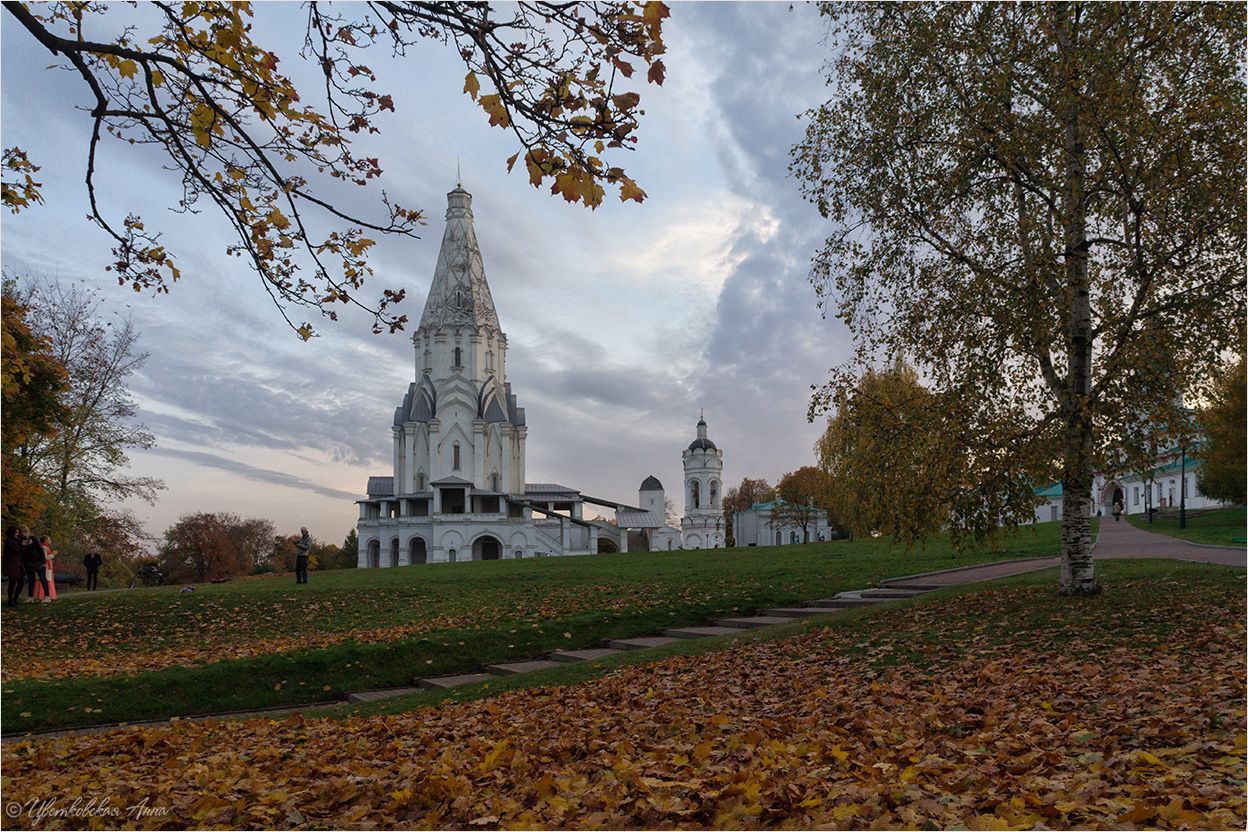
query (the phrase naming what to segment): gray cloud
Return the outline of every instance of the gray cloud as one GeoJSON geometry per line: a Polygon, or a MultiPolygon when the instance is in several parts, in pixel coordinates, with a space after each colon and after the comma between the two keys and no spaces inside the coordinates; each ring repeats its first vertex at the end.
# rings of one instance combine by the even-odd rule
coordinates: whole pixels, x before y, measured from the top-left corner
{"type": "Polygon", "coordinates": [[[292,475],[270,469],[260,468],[221,457],[212,453],[168,448],[154,448],[146,453],[185,460],[200,466],[222,470],[252,481],[289,488],[303,492],[312,492],[335,500],[352,501],[360,499],[360,495],[332,488],[292,475]]]}

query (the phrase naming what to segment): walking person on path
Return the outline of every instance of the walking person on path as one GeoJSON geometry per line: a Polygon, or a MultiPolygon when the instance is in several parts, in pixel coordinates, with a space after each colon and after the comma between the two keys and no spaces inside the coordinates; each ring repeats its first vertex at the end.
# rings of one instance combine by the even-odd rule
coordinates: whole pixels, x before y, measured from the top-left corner
{"type": "Polygon", "coordinates": [[[45,602],[50,601],[47,574],[47,555],[39,541],[30,534],[28,528],[24,527],[21,533],[23,542],[22,557],[23,569],[26,575],[28,602],[34,602],[38,600],[36,596],[36,584],[38,584],[45,602]]]}
{"type": "Polygon", "coordinates": [[[1114,500],[1112,511],[1115,522],[1119,522],[1123,510],[1123,506],[1121,500],[1114,500]]]}
{"type": "Polygon", "coordinates": [[[23,573],[22,556],[23,544],[20,527],[14,526],[9,528],[3,546],[3,568],[7,584],[8,606],[15,606],[19,603],[23,580],[23,573]]]}
{"type": "Polygon", "coordinates": [[[98,589],[98,583],[99,571],[102,564],[102,557],[96,552],[90,552],[84,559],[83,563],[87,576],[87,590],[93,590],[98,589]]]}
{"type": "Polygon", "coordinates": [[[308,583],[308,571],[309,555],[312,543],[307,527],[301,527],[301,536],[296,545],[297,554],[295,567],[297,583],[308,583]]]}

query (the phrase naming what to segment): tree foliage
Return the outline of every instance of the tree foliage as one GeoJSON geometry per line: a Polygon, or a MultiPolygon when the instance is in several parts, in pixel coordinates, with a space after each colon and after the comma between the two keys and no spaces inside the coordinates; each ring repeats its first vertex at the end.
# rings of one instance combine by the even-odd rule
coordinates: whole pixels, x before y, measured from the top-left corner
{"type": "Polygon", "coordinates": [[[946,402],[923,388],[912,368],[900,361],[884,371],[868,371],[849,394],[838,399],[836,413],[816,446],[820,467],[828,477],[829,508],[837,526],[862,537],[881,532],[909,545],[922,540],[944,527],[958,503],[976,499],[960,487],[967,479],[960,464],[966,462],[955,410],[952,419],[946,402]]]}
{"type": "Polygon", "coordinates": [[[1248,466],[1245,456],[1245,449],[1248,445],[1248,406],[1246,396],[1245,360],[1241,357],[1237,363],[1227,367],[1219,381],[1210,404],[1199,412],[1197,417],[1205,436],[1205,442],[1198,452],[1201,464],[1197,474],[1197,484],[1201,493],[1211,498],[1240,505],[1247,501],[1248,466]]]}
{"type": "Polygon", "coordinates": [[[726,530],[726,546],[731,547],[736,545],[733,528],[734,516],[736,512],[745,510],[756,504],[770,502],[775,499],[775,489],[763,478],[756,479],[744,477],[739,485],[731,487],[724,493],[722,503],[723,508],[724,526],[726,530]]]}
{"type": "Polygon", "coordinates": [[[34,524],[47,504],[47,492],[37,473],[28,450],[30,443],[55,434],[62,409],[59,397],[66,384],[67,371],[54,353],[49,342],[31,330],[32,309],[17,295],[15,282],[6,279],[3,283],[3,310],[0,316],[0,377],[3,399],[3,418],[0,422],[3,472],[3,527],[34,524]]]}
{"type": "Polygon", "coordinates": [[[203,582],[218,578],[226,578],[243,574],[239,554],[231,537],[231,528],[227,521],[230,516],[210,513],[196,513],[183,516],[164,533],[164,540],[159,552],[159,565],[168,582],[198,581],[203,582]]]}
{"type": "MultiPolygon", "coordinates": [[[[183,195],[176,210],[194,212],[211,205],[227,220],[235,235],[228,251],[249,263],[291,326],[305,339],[314,335],[313,325],[290,317],[291,307],[333,318],[344,303],[372,311],[375,331],[401,329],[407,318],[391,308],[405,297],[402,289],[387,289],[371,304],[358,299],[371,272],[369,256],[377,234],[415,235],[423,213],[392,202],[383,191],[375,217],[351,211],[334,183],[367,186],[383,175],[380,160],[354,151],[353,138],[378,131],[379,116],[398,107],[363,59],[380,50],[400,56],[426,40],[452,47],[468,69],[462,89],[480,105],[490,125],[511,131],[521,149],[507,161],[509,170],[520,157],[534,187],[550,182],[551,192],[595,208],[612,185],[622,200],[642,201],[645,192],[606,156],[636,143],[640,97],[627,80],[642,69],[648,83],[664,80],[662,25],[669,12],[661,2],[468,4],[381,2],[333,7],[309,1],[301,57],[320,68],[325,82],[321,90],[298,89],[276,52],[253,39],[251,4],[219,2],[153,3],[133,9],[97,2],[32,4],[5,2],[13,23],[25,30],[81,80],[90,96],[86,186],[90,217],[114,242],[112,269],[121,284],[165,293],[180,276],[178,261],[135,211],[110,208],[95,178],[103,144],[148,145],[162,152],[164,167],[180,177],[183,195]]],[[[41,200],[35,165],[20,148],[4,150],[3,204],[15,212],[41,200]]]]}
{"type": "Polygon", "coordinates": [[[138,349],[139,334],[129,316],[105,314],[100,293],[80,284],[66,285],[55,279],[28,283],[25,294],[36,313],[31,323],[32,330],[47,341],[56,360],[67,369],[67,384],[60,394],[55,430],[31,436],[25,446],[32,465],[51,490],[56,500],[67,503],[78,499],[100,504],[135,498],[151,503],[164,485],[157,479],[127,475],[127,450],[152,448],[155,443],[149,431],[135,420],[139,409],[127,387],[130,378],[144,365],[150,355],[138,349]]]}
{"type": "Polygon", "coordinates": [[[823,470],[814,466],[803,466],[781,476],[775,489],[778,500],[772,512],[772,523],[782,525],[792,524],[802,527],[803,543],[809,543],[811,534],[820,518],[827,519],[829,515],[830,503],[829,479],[823,470]]]}
{"type": "Polygon", "coordinates": [[[1116,446],[1136,458],[1146,455],[1140,425],[1173,423],[1179,397],[1206,391],[1245,314],[1245,145],[1244,26],[1238,8],[1217,4],[829,4],[822,5],[838,50],[829,67],[833,99],[808,113],[807,137],[794,149],[792,166],[805,194],[833,224],[832,234],[815,258],[812,279],[821,298],[855,334],[856,356],[813,398],[812,417],[853,389],[864,369],[901,357],[915,365],[937,396],[959,403],[971,472],[990,510],[955,514],[953,522],[974,539],[1029,516],[1032,503],[1022,484],[1062,480],[1065,494],[1062,590],[1095,592],[1089,532],[1091,478],[1116,446]]]}

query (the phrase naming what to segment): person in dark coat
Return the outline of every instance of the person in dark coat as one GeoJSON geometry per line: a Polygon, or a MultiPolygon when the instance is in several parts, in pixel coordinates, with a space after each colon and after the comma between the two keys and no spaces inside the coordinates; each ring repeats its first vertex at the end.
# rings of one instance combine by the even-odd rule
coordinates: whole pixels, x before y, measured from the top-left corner
{"type": "Polygon", "coordinates": [[[24,545],[21,535],[22,531],[20,527],[14,526],[9,528],[3,544],[3,568],[7,584],[8,606],[16,606],[20,599],[23,580],[23,572],[22,553],[24,545]]]}
{"type": "Polygon", "coordinates": [[[83,562],[87,576],[87,590],[94,590],[98,588],[98,577],[100,568],[102,564],[102,557],[96,552],[91,552],[85,557],[83,562]]]}
{"type": "Polygon", "coordinates": [[[23,535],[22,564],[27,578],[27,593],[29,602],[35,601],[35,590],[37,580],[43,591],[43,599],[50,602],[50,587],[48,583],[46,570],[47,554],[41,543],[24,528],[23,535]]]}
{"type": "Polygon", "coordinates": [[[307,527],[301,527],[301,538],[296,542],[296,563],[295,567],[297,583],[308,583],[308,568],[310,551],[312,543],[307,527]]]}

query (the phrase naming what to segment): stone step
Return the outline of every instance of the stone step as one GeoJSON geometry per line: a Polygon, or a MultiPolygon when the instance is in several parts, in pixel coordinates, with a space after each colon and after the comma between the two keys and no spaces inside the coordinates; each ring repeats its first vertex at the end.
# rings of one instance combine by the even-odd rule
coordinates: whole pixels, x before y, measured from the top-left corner
{"type": "Polygon", "coordinates": [[[420,686],[427,689],[444,689],[456,687],[462,685],[477,684],[495,679],[493,675],[485,673],[475,673],[426,678],[417,681],[420,686]]]}
{"type": "Polygon", "coordinates": [[[809,608],[816,608],[835,609],[865,606],[880,602],[884,599],[874,598],[833,598],[818,599],[806,602],[805,606],[809,608]]]}
{"type": "Polygon", "coordinates": [[[924,593],[927,590],[904,588],[880,588],[863,590],[859,593],[860,597],[867,598],[892,599],[903,599],[917,596],[924,593]]]}
{"type": "Polygon", "coordinates": [[[351,703],[357,703],[377,701],[418,692],[421,688],[413,687],[404,687],[406,688],[383,689],[349,693],[346,700],[351,703]]]}
{"type": "Polygon", "coordinates": [[[791,623],[791,618],[773,616],[769,614],[764,616],[757,616],[719,619],[714,623],[718,626],[745,629],[749,629],[791,623]]]}
{"type": "Polygon", "coordinates": [[[534,660],[517,662],[494,664],[486,667],[487,671],[497,676],[513,675],[554,668],[561,666],[562,662],[546,660],[534,660]]]}
{"type": "Polygon", "coordinates": [[[898,583],[888,583],[882,588],[889,589],[900,589],[920,591],[921,592],[942,589],[955,584],[951,583],[940,583],[916,581],[906,581],[898,583]]]}
{"type": "Polygon", "coordinates": [[[715,626],[707,626],[703,627],[690,627],[664,630],[664,635],[680,639],[693,639],[726,635],[739,634],[739,628],[715,626]]]}
{"type": "Polygon", "coordinates": [[[552,660],[558,662],[575,662],[596,660],[622,652],[621,648],[592,648],[576,650],[558,650],[550,652],[547,656],[552,660]]]}
{"type": "Polygon", "coordinates": [[[793,619],[827,615],[833,612],[833,608],[809,607],[800,607],[796,608],[772,608],[765,611],[766,615],[786,619],[788,623],[792,623],[793,619]]]}
{"type": "Polygon", "coordinates": [[[634,650],[655,648],[678,642],[682,639],[659,636],[657,637],[643,637],[627,639],[612,640],[608,642],[608,647],[619,650],[634,650]]]}

